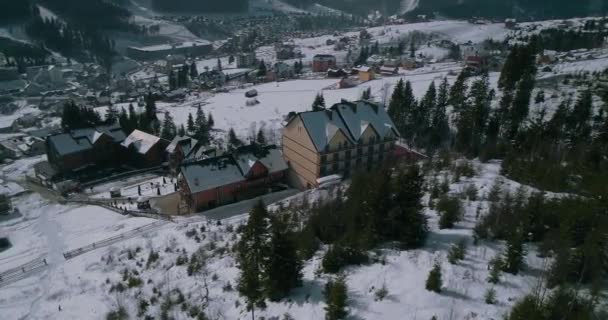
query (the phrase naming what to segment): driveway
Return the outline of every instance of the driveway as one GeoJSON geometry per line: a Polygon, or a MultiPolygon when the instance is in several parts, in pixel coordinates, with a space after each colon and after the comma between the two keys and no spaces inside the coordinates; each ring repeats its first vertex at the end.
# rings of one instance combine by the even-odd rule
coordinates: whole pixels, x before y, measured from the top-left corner
{"type": "Polygon", "coordinates": [[[246,213],[250,211],[260,198],[268,205],[299,193],[300,191],[296,189],[288,189],[281,191],[268,194],[258,197],[219,207],[199,213],[197,214],[204,216],[209,219],[217,220],[221,220],[246,213]]]}

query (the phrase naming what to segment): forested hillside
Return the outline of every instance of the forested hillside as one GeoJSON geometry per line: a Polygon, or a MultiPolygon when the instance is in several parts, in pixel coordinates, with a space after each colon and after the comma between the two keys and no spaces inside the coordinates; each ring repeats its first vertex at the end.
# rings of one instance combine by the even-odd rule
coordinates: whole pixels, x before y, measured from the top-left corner
{"type": "Polygon", "coordinates": [[[225,0],[221,1],[209,0],[152,0],[152,5],[155,10],[167,12],[206,13],[229,12],[243,12],[248,10],[248,0],[225,0]]]}

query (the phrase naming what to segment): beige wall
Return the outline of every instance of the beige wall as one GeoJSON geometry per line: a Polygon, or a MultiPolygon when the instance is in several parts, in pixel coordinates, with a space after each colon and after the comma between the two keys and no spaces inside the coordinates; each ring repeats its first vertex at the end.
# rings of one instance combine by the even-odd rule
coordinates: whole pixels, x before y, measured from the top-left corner
{"type": "Polygon", "coordinates": [[[288,162],[290,167],[289,181],[295,186],[305,189],[307,184],[314,185],[319,174],[319,156],[311,139],[299,116],[283,129],[283,137],[282,141],[283,151],[283,155],[288,162]]]}

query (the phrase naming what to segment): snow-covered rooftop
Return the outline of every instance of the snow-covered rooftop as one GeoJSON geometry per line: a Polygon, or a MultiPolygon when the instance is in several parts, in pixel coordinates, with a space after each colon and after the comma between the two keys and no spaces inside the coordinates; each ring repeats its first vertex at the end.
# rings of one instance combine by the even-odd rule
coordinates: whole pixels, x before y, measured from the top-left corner
{"type": "Polygon", "coordinates": [[[128,148],[131,147],[135,148],[136,151],[141,154],[146,154],[154,145],[160,141],[160,138],[150,134],[144,132],[139,130],[135,130],[120,144],[123,146],[128,148]]]}

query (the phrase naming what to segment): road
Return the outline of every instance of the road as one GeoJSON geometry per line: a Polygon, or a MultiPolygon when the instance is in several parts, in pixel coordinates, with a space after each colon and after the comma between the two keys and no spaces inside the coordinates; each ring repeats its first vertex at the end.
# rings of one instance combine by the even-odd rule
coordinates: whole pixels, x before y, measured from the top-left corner
{"type": "Polygon", "coordinates": [[[298,189],[288,189],[281,191],[268,194],[258,197],[223,206],[200,213],[200,215],[213,220],[221,220],[246,213],[250,211],[260,198],[267,204],[273,203],[294,195],[300,192],[298,189]]]}

